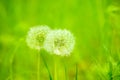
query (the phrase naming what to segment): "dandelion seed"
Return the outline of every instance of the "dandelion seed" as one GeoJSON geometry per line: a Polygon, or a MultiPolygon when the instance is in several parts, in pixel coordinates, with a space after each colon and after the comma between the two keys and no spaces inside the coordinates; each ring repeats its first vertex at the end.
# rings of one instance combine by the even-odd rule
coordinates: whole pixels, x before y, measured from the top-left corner
{"type": "Polygon", "coordinates": [[[44,47],[48,52],[58,55],[66,56],[65,55],[67,56],[68,54],[69,56],[72,51],[74,47],[75,41],[74,36],[67,30],[54,30],[52,31],[48,34],[44,43],[44,47]]]}
{"type": "Polygon", "coordinates": [[[26,40],[27,44],[30,48],[40,50],[42,47],[43,49],[43,44],[47,34],[50,30],[51,29],[47,26],[36,26],[32,28],[31,28],[29,32],[28,33],[26,40]]]}

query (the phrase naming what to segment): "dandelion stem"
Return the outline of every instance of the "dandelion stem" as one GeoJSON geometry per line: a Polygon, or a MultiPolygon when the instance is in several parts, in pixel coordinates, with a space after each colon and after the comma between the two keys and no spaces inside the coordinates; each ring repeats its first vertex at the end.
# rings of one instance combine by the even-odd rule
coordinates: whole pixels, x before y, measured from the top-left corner
{"type": "Polygon", "coordinates": [[[49,79],[52,80],[52,76],[49,69],[47,64],[42,53],[41,54],[41,58],[43,59],[44,65],[45,65],[47,70],[49,74],[49,79]]]}
{"type": "Polygon", "coordinates": [[[57,80],[57,76],[56,67],[56,62],[54,65],[54,80],[57,80]]]}
{"type": "Polygon", "coordinates": [[[65,79],[68,80],[67,77],[67,72],[66,65],[64,63],[65,73],[65,79]]]}
{"type": "Polygon", "coordinates": [[[37,80],[40,80],[40,53],[38,53],[38,57],[37,64],[37,80]]]}
{"type": "Polygon", "coordinates": [[[75,76],[76,79],[74,80],[77,80],[78,76],[78,68],[76,63],[76,78],[75,76]]]}

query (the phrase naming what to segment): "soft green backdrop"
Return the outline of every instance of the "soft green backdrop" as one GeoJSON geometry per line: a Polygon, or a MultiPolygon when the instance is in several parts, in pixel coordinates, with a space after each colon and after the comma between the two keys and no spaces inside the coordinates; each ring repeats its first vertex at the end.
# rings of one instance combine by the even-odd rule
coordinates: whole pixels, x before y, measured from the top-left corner
{"type": "Polygon", "coordinates": [[[74,50],[71,54],[71,56],[63,57],[52,55],[46,52],[43,52],[43,56],[40,56],[40,75],[39,73],[40,80],[51,80],[50,75],[53,80],[120,80],[120,68],[119,70],[120,64],[120,27],[120,0],[0,0],[0,80],[37,80],[37,75],[38,77],[37,70],[38,72],[37,65],[37,60],[38,52],[29,48],[26,44],[25,39],[29,28],[38,25],[47,25],[54,29],[67,29],[71,31],[74,35],[76,39],[76,44],[74,50]]]}

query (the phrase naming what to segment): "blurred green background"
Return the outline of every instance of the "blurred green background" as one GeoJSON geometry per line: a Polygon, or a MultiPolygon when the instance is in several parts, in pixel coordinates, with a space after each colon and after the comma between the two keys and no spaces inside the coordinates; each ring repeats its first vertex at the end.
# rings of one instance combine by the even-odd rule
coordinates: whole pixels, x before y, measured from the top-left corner
{"type": "Polygon", "coordinates": [[[40,57],[39,76],[40,80],[120,80],[120,0],[0,0],[0,80],[37,80],[38,75],[37,60],[39,52],[30,49],[27,45],[25,41],[27,33],[30,27],[38,25],[47,25],[54,29],[67,29],[71,31],[74,35],[76,39],[76,44],[74,50],[71,54],[71,56],[63,57],[52,55],[44,51],[40,57]]]}

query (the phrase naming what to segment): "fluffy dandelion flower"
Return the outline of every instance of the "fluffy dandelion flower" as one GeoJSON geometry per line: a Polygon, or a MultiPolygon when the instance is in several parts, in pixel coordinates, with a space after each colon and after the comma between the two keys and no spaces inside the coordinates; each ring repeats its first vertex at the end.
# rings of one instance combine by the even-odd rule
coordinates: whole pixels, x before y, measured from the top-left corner
{"type": "Polygon", "coordinates": [[[30,48],[40,50],[42,47],[43,49],[43,44],[47,34],[50,30],[51,29],[47,26],[34,26],[36,27],[32,27],[28,33],[26,40],[27,44],[30,48]]]}
{"type": "Polygon", "coordinates": [[[57,55],[65,56],[70,55],[70,54],[72,51],[74,47],[75,41],[74,36],[67,30],[54,30],[50,32],[47,36],[44,44],[44,48],[49,52],[57,55]]]}

